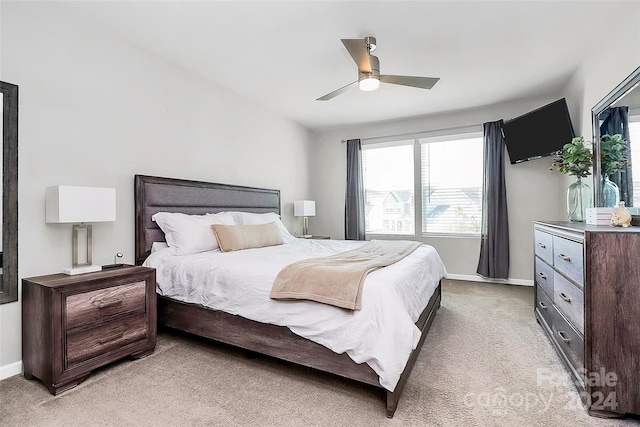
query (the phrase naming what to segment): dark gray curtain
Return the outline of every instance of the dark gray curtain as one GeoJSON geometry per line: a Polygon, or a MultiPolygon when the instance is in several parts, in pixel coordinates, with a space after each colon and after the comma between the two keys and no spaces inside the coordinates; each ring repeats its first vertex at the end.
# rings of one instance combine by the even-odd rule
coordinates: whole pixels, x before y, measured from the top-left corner
{"type": "Polygon", "coordinates": [[[600,127],[601,135],[610,134],[608,135],[621,134],[626,143],[624,147],[628,163],[622,170],[609,176],[610,180],[614,182],[619,187],[621,200],[625,201],[625,206],[633,206],[633,180],[631,168],[632,166],[629,135],[628,110],[627,106],[621,107],[611,107],[604,111],[600,116],[603,121],[600,127]]]}
{"type": "Polygon", "coordinates": [[[345,207],[345,239],[350,240],[365,240],[365,235],[364,189],[362,166],[362,160],[361,143],[360,139],[347,140],[347,177],[345,207]]]}
{"type": "Polygon", "coordinates": [[[504,158],[505,146],[502,130],[503,120],[483,124],[484,134],[484,168],[483,191],[482,228],[480,254],[477,273],[484,277],[506,279],[509,272],[509,240],[504,158]]]}

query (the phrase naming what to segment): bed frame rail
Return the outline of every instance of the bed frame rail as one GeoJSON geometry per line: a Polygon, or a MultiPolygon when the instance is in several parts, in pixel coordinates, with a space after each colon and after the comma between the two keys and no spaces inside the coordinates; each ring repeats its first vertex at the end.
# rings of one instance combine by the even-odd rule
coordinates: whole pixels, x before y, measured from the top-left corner
{"type": "Polygon", "coordinates": [[[380,385],[378,375],[366,364],[355,364],[346,353],[338,354],[319,344],[296,335],[285,327],[257,322],[234,315],[192,304],[177,301],[164,297],[158,296],[158,322],[162,326],[186,332],[254,352],[364,383],[386,391],[386,407],[387,417],[392,418],[396,410],[404,386],[409,377],[441,301],[441,286],[440,283],[416,324],[422,332],[417,348],[412,352],[398,383],[394,391],[388,391],[380,385]]]}

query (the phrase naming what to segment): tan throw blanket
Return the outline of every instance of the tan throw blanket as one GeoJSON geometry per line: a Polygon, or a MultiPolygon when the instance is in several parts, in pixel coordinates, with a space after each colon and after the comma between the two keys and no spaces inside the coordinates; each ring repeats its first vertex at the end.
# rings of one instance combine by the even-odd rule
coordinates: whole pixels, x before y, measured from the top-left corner
{"type": "Polygon", "coordinates": [[[390,241],[372,240],[359,248],[326,257],[308,259],[293,263],[283,268],[275,279],[271,292],[270,297],[274,299],[306,299],[352,310],[360,310],[362,288],[366,275],[372,271],[396,263],[417,249],[422,243],[409,241],[390,241]]]}

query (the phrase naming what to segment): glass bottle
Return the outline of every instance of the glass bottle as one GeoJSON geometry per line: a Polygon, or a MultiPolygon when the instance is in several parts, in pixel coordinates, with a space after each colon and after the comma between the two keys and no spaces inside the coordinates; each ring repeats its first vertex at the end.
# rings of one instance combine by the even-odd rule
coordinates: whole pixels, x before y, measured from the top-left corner
{"type": "Polygon", "coordinates": [[[610,180],[608,176],[602,176],[602,207],[617,207],[620,200],[620,194],[618,186],[610,180]]]}
{"type": "Polygon", "coordinates": [[[577,177],[575,182],[570,185],[567,191],[567,212],[570,220],[576,222],[584,222],[586,218],[586,208],[591,207],[592,205],[592,195],[590,187],[588,184],[582,181],[581,177],[577,177]]]}

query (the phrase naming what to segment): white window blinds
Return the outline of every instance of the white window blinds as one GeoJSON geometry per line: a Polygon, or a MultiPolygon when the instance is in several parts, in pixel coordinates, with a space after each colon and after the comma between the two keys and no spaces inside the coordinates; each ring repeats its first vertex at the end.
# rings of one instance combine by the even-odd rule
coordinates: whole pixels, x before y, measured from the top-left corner
{"type": "Polygon", "coordinates": [[[421,155],[422,233],[467,234],[476,234],[480,232],[482,217],[483,148],[482,136],[470,137],[457,136],[446,140],[420,139],[421,155]]]}

